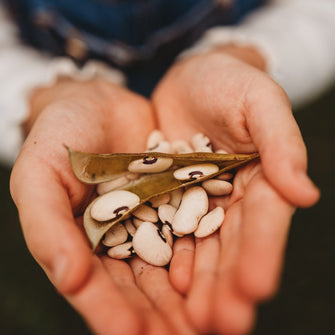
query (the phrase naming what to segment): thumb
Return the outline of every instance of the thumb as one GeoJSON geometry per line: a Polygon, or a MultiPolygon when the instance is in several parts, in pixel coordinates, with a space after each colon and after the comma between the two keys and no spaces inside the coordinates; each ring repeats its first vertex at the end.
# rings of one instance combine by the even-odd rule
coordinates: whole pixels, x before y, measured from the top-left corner
{"type": "Polygon", "coordinates": [[[262,90],[260,90],[260,95],[249,96],[247,103],[247,120],[250,133],[260,154],[263,169],[266,177],[282,196],[295,206],[302,207],[309,207],[316,203],[320,196],[319,191],[307,175],[307,152],[298,126],[293,116],[288,98],[284,92],[279,86],[274,85],[266,88],[266,96],[262,90]]]}
{"type": "Polygon", "coordinates": [[[19,160],[13,170],[11,177],[11,191],[13,199],[17,206],[25,239],[28,247],[33,256],[43,269],[61,294],[74,293],[83,285],[90,275],[92,266],[92,257],[88,243],[74,219],[68,194],[51,168],[43,167],[35,162],[33,169],[27,167],[28,158],[23,165],[19,160]]]}

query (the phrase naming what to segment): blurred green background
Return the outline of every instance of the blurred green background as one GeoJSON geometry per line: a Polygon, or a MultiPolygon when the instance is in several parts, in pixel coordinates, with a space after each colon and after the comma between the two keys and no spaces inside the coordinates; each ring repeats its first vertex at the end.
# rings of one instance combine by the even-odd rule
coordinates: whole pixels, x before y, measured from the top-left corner
{"type": "MultiPolygon", "coordinates": [[[[270,302],[260,306],[258,321],[253,335],[312,335],[335,334],[335,241],[334,196],[335,188],[335,130],[335,87],[316,101],[296,112],[295,115],[308,148],[309,158],[309,174],[322,191],[322,197],[319,203],[312,208],[297,211],[294,217],[289,237],[284,270],[279,294],[270,302]]],[[[20,228],[16,210],[10,198],[8,185],[10,173],[9,167],[0,166],[0,211],[1,217],[0,242],[0,335],[47,335],[90,334],[82,320],[54,289],[27,250],[20,228]]]]}

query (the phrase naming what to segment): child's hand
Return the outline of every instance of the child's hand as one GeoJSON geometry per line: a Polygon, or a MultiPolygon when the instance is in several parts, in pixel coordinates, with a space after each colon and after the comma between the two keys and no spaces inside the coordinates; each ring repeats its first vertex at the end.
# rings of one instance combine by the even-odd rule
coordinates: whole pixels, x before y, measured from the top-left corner
{"type": "Polygon", "coordinates": [[[29,249],[57,289],[83,317],[95,334],[194,334],[193,330],[186,320],[185,314],[182,309],[183,298],[170,285],[166,271],[162,268],[157,275],[148,276],[146,272],[157,273],[134,259],[132,266],[134,270],[125,262],[105,257],[99,258],[91,252],[89,243],[82,228],[82,214],[93,194],[93,188],[84,185],[76,179],[71,169],[68,154],[63,144],[80,151],[100,153],[125,152],[141,152],[145,146],[146,138],[154,126],[151,104],[143,98],[130,92],[123,88],[100,81],[88,83],[76,83],[69,81],[64,81],[52,88],[40,90],[32,101],[32,114],[26,125],[32,127],[12,172],[11,181],[11,192],[18,209],[25,238],[29,249]],[[151,302],[138,287],[136,281],[149,293],[155,289],[151,302]],[[167,307],[172,311],[168,314],[167,307]]]}
{"type": "Polygon", "coordinates": [[[225,334],[243,334],[252,327],[256,303],[272,296],[277,290],[288,230],[295,206],[311,206],[318,200],[319,192],[306,175],[307,162],[306,150],[298,127],[292,115],[289,101],[283,90],[261,70],[264,66],[264,62],[254,49],[231,47],[210,53],[196,56],[178,63],[170,69],[153,94],[153,101],[160,128],[170,140],[180,138],[188,139],[197,132],[202,132],[210,138],[215,149],[224,149],[230,153],[248,153],[259,151],[260,162],[251,164],[237,172],[234,181],[234,191],[224,202],[217,200],[226,210],[226,217],[220,233],[201,241],[193,241],[188,238],[180,239],[175,246],[175,251],[170,268],[170,278],[177,289],[187,295],[187,309],[191,319],[201,332],[215,331],[225,334]]]}

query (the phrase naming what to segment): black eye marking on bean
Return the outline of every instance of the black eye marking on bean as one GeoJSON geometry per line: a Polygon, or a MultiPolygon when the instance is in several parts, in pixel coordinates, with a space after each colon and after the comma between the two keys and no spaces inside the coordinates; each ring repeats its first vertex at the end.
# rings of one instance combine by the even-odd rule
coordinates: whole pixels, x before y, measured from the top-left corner
{"type": "Polygon", "coordinates": [[[154,208],[152,206],[152,202],[151,204],[150,200],[149,200],[145,202],[146,205],[152,208],[154,208]]]}
{"type": "Polygon", "coordinates": [[[157,229],[157,232],[159,236],[164,242],[165,244],[167,242],[166,238],[165,238],[159,229],[157,229]]]}
{"type": "Polygon", "coordinates": [[[133,246],[131,246],[128,250],[130,253],[130,255],[135,255],[135,252],[133,246]]]}
{"type": "Polygon", "coordinates": [[[152,147],[149,148],[149,151],[152,151],[159,147],[159,143],[158,143],[152,147]]]}
{"type": "Polygon", "coordinates": [[[193,171],[189,173],[190,179],[191,179],[193,180],[198,178],[199,177],[203,176],[203,172],[201,171],[193,171]]]}
{"type": "Polygon", "coordinates": [[[122,215],[120,212],[129,210],[129,207],[127,206],[122,206],[120,207],[119,207],[112,212],[115,214],[116,214],[116,216],[122,215]]]}
{"type": "Polygon", "coordinates": [[[164,223],[165,224],[168,226],[172,233],[173,232],[174,232],[172,225],[169,221],[165,220],[164,223]]]}
{"type": "Polygon", "coordinates": [[[96,174],[94,173],[92,173],[91,178],[92,181],[94,181],[96,177],[96,174]]]}
{"type": "Polygon", "coordinates": [[[143,159],[143,164],[154,164],[157,160],[157,158],[156,157],[148,156],[143,159]]]}

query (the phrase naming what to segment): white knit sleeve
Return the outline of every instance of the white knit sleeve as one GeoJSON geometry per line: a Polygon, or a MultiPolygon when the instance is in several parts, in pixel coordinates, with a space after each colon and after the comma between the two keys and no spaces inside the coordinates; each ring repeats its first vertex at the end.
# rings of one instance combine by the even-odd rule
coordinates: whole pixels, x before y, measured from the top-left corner
{"type": "Polygon", "coordinates": [[[28,113],[28,102],[30,92],[37,87],[44,87],[54,84],[57,79],[60,75],[73,77],[77,80],[87,80],[97,76],[105,78],[110,81],[119,84],[125,84],[125,78],[121,72],[115,70],[100,62],[92,61],[87,63],[84,68],[78,69],[74,63],[69,59],[65,58],[52,58],[22,44],[17,37],[17,28],[9,19],[5,12],[4,8],[0,6],[0,119],[0,163],[12,165],[21,147],[23,140],[21,125],[28,113]]]}
{"type": "Polygon", "coordinates": [[[311,101],[335,81],[335,0],[273,0],[267,5],[253,12],[239,25],[232,27],[217,27],[209,30],[195,46],[184,53],[181,57],[186,57],[198,53],[203,53],[223,44],[232,43],[255,46],[267,59],[269,73],[286,91],[294,106],[311,101]]]}

